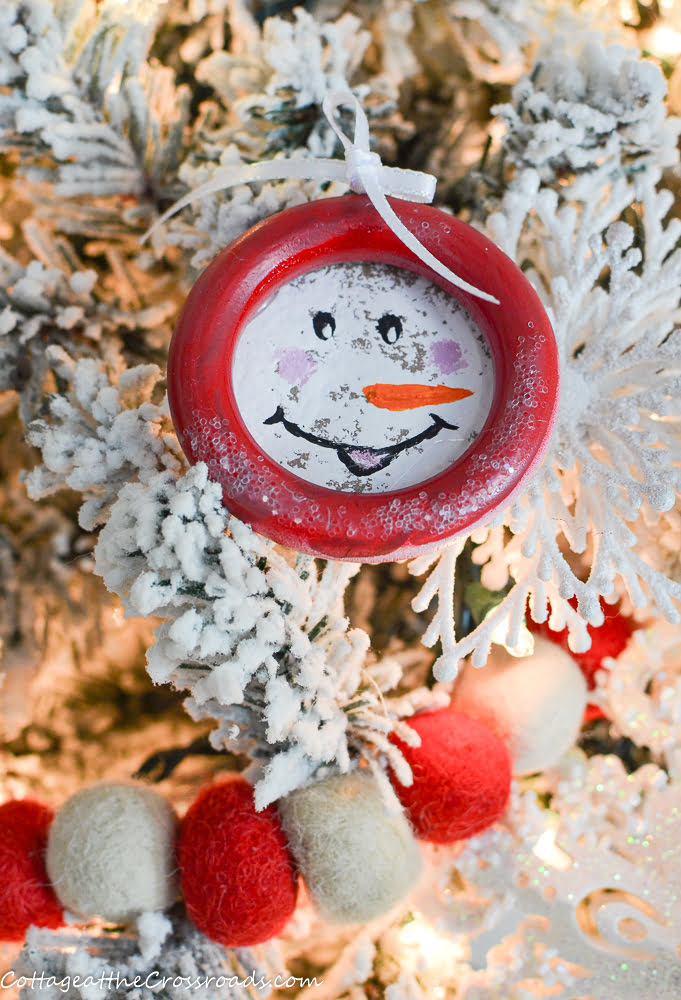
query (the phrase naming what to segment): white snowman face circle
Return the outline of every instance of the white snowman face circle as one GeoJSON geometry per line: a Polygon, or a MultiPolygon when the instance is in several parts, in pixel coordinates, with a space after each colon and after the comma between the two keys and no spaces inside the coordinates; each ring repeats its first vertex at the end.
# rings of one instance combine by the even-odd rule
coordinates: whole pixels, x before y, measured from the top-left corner
{"type": "Polygon", "coordinates": [[[493,366],[487,342],[462,305],[442,288],[407,270],[379,263],[345,262],[310,271],[281,286],[243,325],[235,350],[231,372],[234,397],[246,429],[269,457],[307,482],[338,491],[353,493],[384,493],[420,484],[451,466],[470,446],[486,422],[494,392],[493,366]]]}

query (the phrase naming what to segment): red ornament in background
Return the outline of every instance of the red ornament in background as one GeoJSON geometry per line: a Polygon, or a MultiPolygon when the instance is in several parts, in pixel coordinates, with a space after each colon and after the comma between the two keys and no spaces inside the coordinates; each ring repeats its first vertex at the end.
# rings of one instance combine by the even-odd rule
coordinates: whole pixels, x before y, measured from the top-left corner
{"type": "Polygon", "coordinates": [[[418,838],[440,844],[450,843],[476,835],[499,819],[507,806],[511,780],[511,760],[505,744],[484,724],[460,712],[445,708],[415,716],[407,722],[421,737],[421,747],[412,747],[395,737],[390,737],[399,747],[412,770],[413,782],[411,786],[403,786],[393,774],[391,780],[395,791],[406,811],[418,838]]]}
{"type": "MultiPolygon", "coordinates": [[[[438,545],[473,526],[507,503],[539,462],[549,438],[557,405],[558,355],[550,323],[538,297],[518,267],[481,233],[434,207],[393,199],[390,204],[400,219],[443,264],[466,281],[498,297],[499,303],[486,302],[440,278],[397,237],[365,196],[354,194],[297,206],[271,217],[247,232],[213,261],[193,287],[176,328],[168,358],[168,398],[178,438],[190,462],[206,462],[210,477],[222,484],[225,507],[260,533],[286,546],[318,556],[372,562],[405,558],[438,545]],[[450,466],[407,487],[387,486],[384,492],[366,490],[368,477],[386,468],[405,442],[386,447],[378,434],[372,392],[381,390],[384,409],[395,410],[414,404],[413,391],[421,391],[424,411],[437,405],[426,392],[447,387],[375,384],[384,376],[362,371],[364,389],[352,394],[352,406],[370,413],[367,425],[324,436],[324,419],[309,428],[304,415],[292,417],[282,389],[281,404],[248,422],[238,404],[234,381],[235,354],[244,328],[277,292],[301,276],[348,261],[389,265],[428,279],[463,306],[492,358],[489,377],[475,396],[491,401],[487,416],[470,445],[464,434],[461,454],[450,466]],[[339,480],[346,469],[362,478],[359,486],[328,487],[292,471],[303,460],[270,453],[255,441],[265,425],[275,426],[286,445],[295,437],[318,463],[336,451],[339,480]],[[408,389],[413,396],[398,406],[392,400],[408,389]]],[[[335,319],[328,305],[315,304],[307,318],[316,348],[335,334],[335,319]]],[[[448,424],[436,412],[422,433],[409,438],[409,448],[425,447],[448,424]]],[[[301,347],[288,351],[286,366],[298,366],[299,378],[307,378],[318,361],[301,347]]],[[[384,315],[373,332],[390,345],[399,334],[400,315],[384,315]]],[[[334,380],[332,371],[324,394],[332,408],[349,387],[334,380]]],[[[282,369],[276,343],[266,344],[268,372],[282,369]]],[[[264,390],[257,378],[241,393],[248,401],[264,390]]],[[[456,360],[452,354],[445,366],[460,389],[456,360]]],[[[402,473],[411,454],[407,450],[393,466],[402,473]]],[[[280,331],[287,325],[287,310],[282,310],[280,331]]]]}
{"type": "MultiPolygon", "coordinates": [[[[532,633],[544,636],[564,649],[578,663],[590,691],[596,688],[595,674],[599,670],[605,669],[602,661],[606,658],[617,658],[626,646],[636,626],[632,620],[620,613],[620,603],[607,604],[602,598],[600,602],[605,619],[601,626],[588,625],[587,630],[591,638],[591,647],[582,653],[576,653],[568,648],[568,628],[558,631],[552,630],[547,622],[537,623],[527,616],[527,627],[532,633]]],[[[585,715],[585,721],[605,717],[601,709],[593,703],[588,703],[585,715]]],[[[577,607],[577,598],[571,598],[570,603],[573,607],[577,607]]]]}
{"type": "Polygon", "coordinates": [[[297,897],[297,876],[275,806],[269,806],[260,812],[255,811],[252,786],[244,779],[238,777],[216,783],[204,790],[190,807],[181,824],[178,848],[178,861],[187,912],[200,931],[210,938],[228,947],[243,947],[262,943],[277,935],[293,915],[297,897]]]}
{"type": "Polygon", "coordinates": [[[30,925],[54,929],[60,927],[64,922],[62,909],[49,883],[44,860],[48,833],[54,814],[50,808],[34,800],[25,799],[9,801],[0,806],[0,941],[22,941],[30,925]]]}

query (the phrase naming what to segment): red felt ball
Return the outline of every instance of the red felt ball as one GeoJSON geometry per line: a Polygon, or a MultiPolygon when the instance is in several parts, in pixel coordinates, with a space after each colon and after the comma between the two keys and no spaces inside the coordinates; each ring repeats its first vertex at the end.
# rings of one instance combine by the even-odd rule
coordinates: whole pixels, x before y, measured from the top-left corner
{"type": "Polygon", "coordinates": [[[189,809],[180,826],[178,853],[181,883],[187,910],[195,925],[208,937],[230,947],[244,947],[264,942],[278,934],[294,912],[297,895],[297,875],[276,808],[271,805],[259,812],[255,810],[252,786],[241,777],[213,784],[203,791],[189,809]]]}
{"type": "Polygon", "coordinates": [[[501,739],[484,724],[462,713],[447,708],[420,714],[408,720],[408,724],[421,736],[421,747],[410,747],[395,736],[394,740],[412,769],[413,784],[405,787],[392,775],[393,786],[407,813],[418,838],[440,844],[449,843],[469,837],[482,831],[503,814],[509,797],[511,777],[511,763],[509,753],[501,739]]]}
{"type": "Polygon", "coordinates": [[[50,808],[35,801],[26,799],[9,801],[0,806],[0,941],[22,941],[30,925],[55,929],[64,923],[62,908],[49,882],[44,861],[48,832],[54,814],[50,808]]]}

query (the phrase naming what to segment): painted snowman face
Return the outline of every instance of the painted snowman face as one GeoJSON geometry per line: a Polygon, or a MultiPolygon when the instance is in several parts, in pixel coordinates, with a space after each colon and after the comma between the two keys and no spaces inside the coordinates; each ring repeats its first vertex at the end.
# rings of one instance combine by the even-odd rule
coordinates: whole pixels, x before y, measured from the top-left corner
{"type": "Polygon", "coordinates": [[[355,262],[332,265],[306,273],[280,288],[244,325],[235,350],[232,372],[235,399],[245,426],[262,450],[276,462],[308,482],[343,492],[387,492],[420,484],[453,464],[469,447],[485,423],[492,400],[494,384],[493,366],[485,339],[459,302],[438,286],[406,270],[375,263],[355,262]]]}

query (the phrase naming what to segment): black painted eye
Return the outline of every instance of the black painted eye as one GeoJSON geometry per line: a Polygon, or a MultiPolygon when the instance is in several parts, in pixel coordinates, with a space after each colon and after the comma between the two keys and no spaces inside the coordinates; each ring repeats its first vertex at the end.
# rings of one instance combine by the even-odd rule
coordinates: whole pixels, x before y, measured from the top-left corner
{"type": "Polygon", "coordinates": [[[335,318],[330,312],[320,311],[314,314],[313,321],[313,326],[315,334],[320,340],[327,340],[335,334],[336,324],[335,318]]]}
{"type": "Polygon", "coordinates": [[[392,314],[385,314],[377,321],[377,328],[380,335],[386,344],[394,344],[399,338],[402,332],[402,322],[400,318],[392,314]]]}

